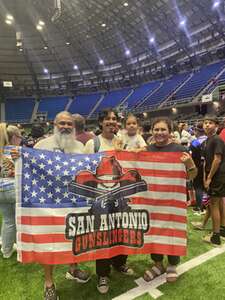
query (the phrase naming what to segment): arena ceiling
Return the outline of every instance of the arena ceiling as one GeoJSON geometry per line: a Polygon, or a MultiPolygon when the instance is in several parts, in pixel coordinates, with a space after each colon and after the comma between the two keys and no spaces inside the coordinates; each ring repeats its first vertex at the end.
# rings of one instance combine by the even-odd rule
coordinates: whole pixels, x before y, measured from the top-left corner
{"type": "Polygon", "coordinates": [[[92,90],[113,88],[136,84],[172,74],[182,70],[189,69],[224,57],[225,33],[225,0],[219,0],[0,0],[0,81],[13,81],[13,91],[17,94],[24,94],[73,93],[88,88],[92,90]]]}

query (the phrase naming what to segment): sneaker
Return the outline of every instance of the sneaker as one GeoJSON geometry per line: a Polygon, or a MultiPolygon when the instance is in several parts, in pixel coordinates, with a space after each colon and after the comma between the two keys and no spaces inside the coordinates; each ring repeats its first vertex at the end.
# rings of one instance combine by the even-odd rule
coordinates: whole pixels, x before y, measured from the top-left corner
{"type": "Polygon", "coordinates": [[[1,251],[3,255],[3,258],[7,259],[11,257],[16,250],[15,248],[11,248],[13,249],[11,251],[7,253],[3,253],[2,248],[1,251]]]}
{"type": "Polygon", "coordinates": [[[72,271],[68,271],[65,276],[66,279],[70,280],[74,280],[78,282],[79,283],[85,283],[89,281],[90,280],[90,276],[89,273],[83,270],[76,268],[78,269],[76,269],[72,271]]]}
{"type": "Polygon", "coordinates": [[[225,229],[223,228],[221,228],[220,231],[220,236],[224,241],[225,237],[225,229]]]}
{"type": "Polygon", "coordinates": [[[211,234],[213,235],[208,235],[204,237],[203,236],[203,241],[211,244],[214,246],[220,246],[221,244],[220,235],[218,234],[211,234]]]}
{"type": "Polygon", "coordinates": [[[44,296],[44,300],[59,300],[59,297],[57,295],[55,286],[54,284],[50,287],[45,287],[44,296]]]}
{"type": "Polygon", "coordinates": [[[204,228],[201,222],[193,222],[195,221],[191,222],[191,225],[195,228],[193,229],[200,230],[204,230],[204,228]]]}
{"type": "Polygon", "coordinates": [[[97,286],[98,291],[102,294],[106,294],[108,292],[109,288],[109,278],[105,276],[106,277],[99,277],[98,283],[97,286]]]}
{"type": "Polygon", "coordinates": [[[122,265],[116,270],[119,272],[125,275],[126,275],[130,276],[134,274],[134,273],[133,269],[126,265],[122,265]]]}
{"type": "Polygon", "coordinates": [[[199,212],[201,210],[197,207],[195,207],[191,210],[194,212],[199,212]]]}

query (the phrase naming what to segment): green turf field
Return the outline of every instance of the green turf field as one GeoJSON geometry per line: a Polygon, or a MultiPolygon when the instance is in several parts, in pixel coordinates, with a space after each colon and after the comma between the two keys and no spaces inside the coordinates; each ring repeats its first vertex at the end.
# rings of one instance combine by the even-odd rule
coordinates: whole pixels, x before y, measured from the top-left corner
{"type": "MultiPolygon", "coordinates": [[[[225,285],[224,281],[225,273],[224,264],[225,258],[225,254],[222,254],[180,276],[177,282],[173,284],[164,284],[158,288],[165,294],[158,299],[167,300],[209,300],[225,299],[225,285]]],[[[55,270],[55,279],[58,291],[60,296],[60,300],[84,300],[88,299],[92,300],[111,299],[119,295],[136,286],[134,279],[141,277],[144,271],[150,265],[150,260],[148,255],[138,255],[136,256],[130,256],[128,260],[129,263],[135,271],[135,275],[131,277],[127,277],[116,272],[112,271],[111,275],[110,290],[107,295],[100,295],[96,289],[96,285],[97,279],[95,273],[94,263],[88,263],[81,265],[88,270],[93,274],[91,280],[85,284],[80,284],[63,279],[68,266],[57,266],[55,270]]],[[[41,266],[33,264],[31,265],[23,265],[17,262],[16,257],[15,253],[12,258],[7,260],[0,257],[0,300],[43,300],[43,272],[41,266]]],[[[182,259],[182,263],[213,248],[200,240],[204,233],[192,230],[189,225],[188,252],[188,256],[182,259]]],[[[142,300],[148,300],[153,299],[149,295],[145,294],[135,299],[142,300]]],[[[189,211],[189,221],[194,220],[200,220],[199,216],[193,216],[191,211],[189,211]]]]}

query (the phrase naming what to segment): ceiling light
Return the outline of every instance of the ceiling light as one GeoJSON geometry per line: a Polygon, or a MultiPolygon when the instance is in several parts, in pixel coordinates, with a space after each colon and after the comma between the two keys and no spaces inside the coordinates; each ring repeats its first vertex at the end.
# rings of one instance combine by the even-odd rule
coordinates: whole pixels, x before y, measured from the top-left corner
{"type": "Polygon", "coordinates": [[[105,64],[104,63],[104,62],[101,58],[99,61],[100,66],[101,65],[105,64]]]}
{"type": "Polygon", "coordinates": [[[218,8],[220,4],[220,1],[215,1],[213,5],[213,8],[218,8]]]}
{"type": "Polygon", "coordinates": [[[125,52],[126,56],[129,56],[130,54],[130,50],[128,48],[125,52]]]}
{"type": "Polygon", "coordinates": [[[44,49],[47,50],[48,48],[48,46],[44,46],[44,49]]]}
{"type": "Polygon", "coordinates": [[[153,37],[152,38],[151,37],[149,41],[151,42],[149,43],[154,43],[155,41],[154,37],[153,37]]]}
{"type": "Polygon", "coordinates": [[[6,15],[6,19],[13,21],[14,19],[15,18],[11,15],[6,15]]]}
{"type": "Polygon", "coordinates": [[[70,42],[68,41],[67,40],[66,45],[70,45],[70,42]]]}
{"type": "Polygon", "coordinates": [[[49,69],[45,68],[43,70],[45,74],[48,74],[48,70],[49,69]]]}
{"type": "Polygon", "coordinates": [[[106,24],[104,23],[101,24],[102,27],[106,27],[106,24]]]}
{"type": "Polygon", "coordinates": [[[74,70],[78,70],[78,66],[76,65],[74,65],[73,68],[74,70]]]}
{"type": "Polygon", "coordinates": [[[19,48],[19,51],[22,52],[23,50],[23,48],[19,48]]]}
{"type": "Polygon", "coordinates": [[[126,8],[128,5],[128,3],[126,2],[123,4],[126,8]]]}
{"type": "Polygon", "coordinates": [[[41,20],[39,20],[38,24],[42,26],[46,25],[44,24],[46,23],[41,20]]]}
{"type": "Polygon", "coordinates": [[[43,28],[42,26],[38,24],[36,27],[37,30],[41,31],[43,28]]]}
{"type": "Polygon", "coordinates": [[[179,26],[185,26],[186,22],[186,20],[184,19],[182,19],[179,24],[181,25],[179,26]]]}
{"type": "Polygon", "coordinates": [[[12,20],[6,19],[5,22],[6,24],[11,25],[12,24],[12,20]]]}

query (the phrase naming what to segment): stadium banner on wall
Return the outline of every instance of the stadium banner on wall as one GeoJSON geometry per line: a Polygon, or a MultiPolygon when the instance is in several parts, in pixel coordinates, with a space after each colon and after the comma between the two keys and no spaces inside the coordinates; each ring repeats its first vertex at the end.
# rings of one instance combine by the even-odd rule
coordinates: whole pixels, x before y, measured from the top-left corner
{"type": "Polygon", "coordinates": [[[138,153],[121,151],[112,151],[86,155],[86,154],[73,155],[56,152],[25,148],[21,148],[21,156],[16,165],[17,223],[17,236],[18,260],[24,263],[61,264],[100,259],[122,254],[130,255],[135,254],[158,253],[170,255],[186,255],[186,173],[184,165],[180,159],[182,153],[158,153],[142,152],[138,153]]]}

